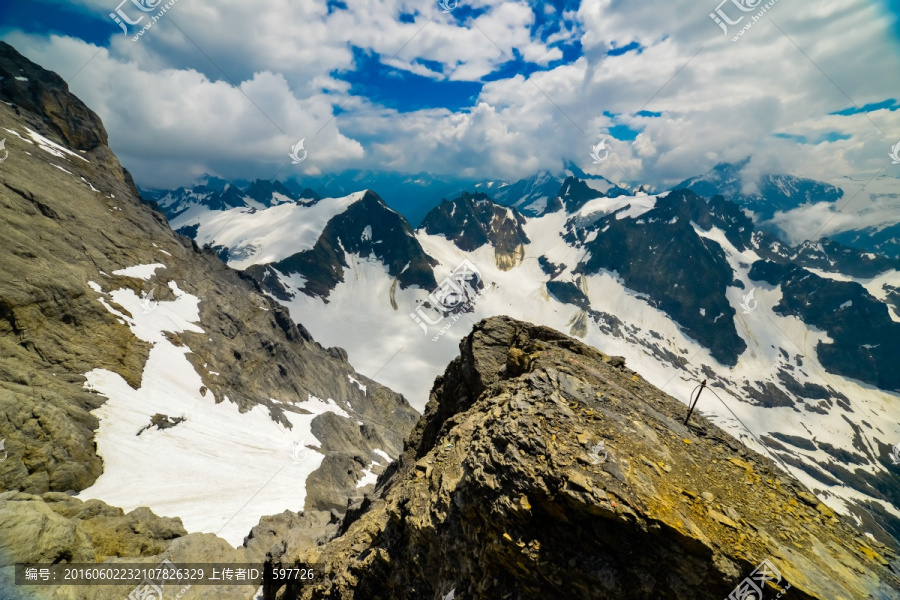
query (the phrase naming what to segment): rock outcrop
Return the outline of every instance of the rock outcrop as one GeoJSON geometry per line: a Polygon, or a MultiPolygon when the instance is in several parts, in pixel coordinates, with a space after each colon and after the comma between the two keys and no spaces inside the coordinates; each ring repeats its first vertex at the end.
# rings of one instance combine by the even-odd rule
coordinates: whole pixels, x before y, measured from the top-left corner
{"type": "Polygon", "coordinates": [[[379,479],[375,496],[346,513],[339,537],[315,549],[288,548],[276,564],[317,563],[324,566],[324,579],[311,586],[267,586],[266,599],[512,599],[579,598],[629,600],[672,598],[723,600],[765,560],[778,574],[765,587],[763,598],[774,598],[781,588],[793,599],[900,599],[899,561],[894,551],[860,534],[768,458],[755,454],[696,412],[684,426],[686,407],[649,384],[619,361],[548,328],[499,317],[480,322],[460,344],[461,354],[435,383],[427,409],[408,441],[402,457],[379,479]]]}
{"type": "Polygon", "coordinates": [[[480,192],[473,194],[465,192],[453,201],[444,201],[428,213],[421,224],[420,229],[431,235],[443,235],[463,251],[471,251],[489,243],[494,249],[496,267],[507,272],[521,263],[524,258],[524,246],[529,240],[523,228],[526,220],[516,209],[495,204],[488,195],[480,192]]]}

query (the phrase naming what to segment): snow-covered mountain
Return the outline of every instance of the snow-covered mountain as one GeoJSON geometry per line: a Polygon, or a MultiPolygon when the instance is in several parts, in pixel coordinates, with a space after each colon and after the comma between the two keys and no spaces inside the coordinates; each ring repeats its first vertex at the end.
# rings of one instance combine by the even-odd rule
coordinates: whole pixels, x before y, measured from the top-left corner
{"type": "Polygon", "coordinates": [[[562,173],[552,174],[547,171],[542,171],[532,177],[512,182],[508,181],[485,180],[468,187],[465,191],[487,194],[495,203],[513,207],[526,216],[538,216],[558,208],[551,205],[558,197],[567,195],[560,193],[560,187],[568,180],[578,179],[584,187],[611,197],[626,194],[631,188],[627,184],[617,185],[602,176],[586,174],[573,163],[567,163],[562,173]]]}
{"type": "Polygon", "coordinates": [[[677,185],[674,189],[689,189],[701,196],[709,198],[720,194],[754,213],[761,220],[769,220],[779,211],[785,212],[807,204],[822,202],[833,202],[843,197],[844,191],[839,187],[810,179],[781,174],[764,174],[755,182],[747,182],[742,173],[750,160],[750,157],[738,163],[720,163],[705,174],[690,178],[677,185]]]}
{"type": "Polygon", "coordinates": [[[687,179],[671,189],[689,189],[708,199],[720,194],[749,211],[758,227],[774,234],[792,244],[827,236],[846,245],[900,259],[900,180],[888,174],[882,174],[875,177],[839,177],[829,181],[818,181],[786,174],[767,174],[745,175],[750,158],[738,163],[720,163],[704,175],[687,179]]]}
{"type": "Polygon", "coordinates": [[[434,208],[415,232],[372,192],[257,210],[237,208],[199,212],[171,224],[183,231],[195,231],[196,242],[218,248],[229,264],[250,273],[320,340],[345,347],[354,366],[402,391],[416,408],[422,409],[432,380],[456,353],[456,341],[482,318],[503,314],[566,331],[609,354],[618,355],[647,380],[686,402],[702,380],[709,382],[698,408],[751,447],[777,456],[834,508],[857,516],[874,535],[900,537],[900,485],[889,452],[900,440],[900,385],[895,366],[900,358],[900,317],[895,298],[900,282],[897,262],[827,240],[791,247],[758,228],[740,206],[721,197],[708,200],[684,189],[666,194],[608,195],[591,181],[570,176],[545,203],[526,186],[527,202],[507,194],[501,207],[486,193],[463,194],[434,208]],[[522,214],[515,206],[532,207],[533,217],[522,214]]]}
{"type": "Polygon", "coordinates": [[[283,204],[300,202],[307,204],[315,203],[320,197],[316,192],[308,188],[297,190],[292,190],[279,181],[257,180],[244,187],[218,180],[218,182],[206,182],[188,189],[180,188],[171,191],[159,190],[142,190],[142,197],[154,203],[170,220],[188,213],[193,209],[202,211],[207,209],[224,210],[231,208],[239,208],[264,209],[283,204]]]}

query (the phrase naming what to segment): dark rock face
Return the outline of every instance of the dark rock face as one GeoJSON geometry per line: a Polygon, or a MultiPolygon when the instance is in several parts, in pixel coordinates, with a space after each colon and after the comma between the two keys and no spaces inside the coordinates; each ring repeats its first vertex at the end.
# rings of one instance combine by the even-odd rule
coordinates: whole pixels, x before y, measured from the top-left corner
{"type": "Polygon", "coordinates": [[[585,181],[572,177],[568,177],[564,182],[552,204],[548,208],[548,212],[552,212],[555,206],[561,205],[569,215],[575,212],[581,208],[589,201],[606,195],[589,187],[585,181]]]}
{"type": "Polygon", "coordinates": [[[56,74],[45,70],[22,56],[9,44],[0,41],[0,97],[16,106],[16,113],[22,111],[43,115],[46,128],[56,137],[61,138],[71,149],[88,151],[107,144],[108,138],[104,127],[98,116],[80,101],[69,93],[68,87],[64,80],[56,74]]]}
{"type": "Polygon", "coordinates": [[[617,272],[627,287],[649,296],[658,308],[671,316],[693,337],[709,349],[715,358],[725,365],[736,365],[738,355],[746,348],[746,344],[738,335],[733,319],[735,312],[725,294],[728,286],[741,285],[736,279],[720,245],[713,241],[699,236],[691,225],[691,220],[707,230],[712,225],[714,218],[706,201],[689,191],[678,190],[659,200],[654,208],[636,218],[618,218],[619,210],[598,220],[583,232],[598,230],[604,233],[583,244],[590,256],[576,267],[576,273],[594,274],[603,269],[617,272]]]}
{"type": "MultiPolygon", "coordinates": [[[[381,477],[374,499],[347,513],[339,538],[312,550],[287,550],[279,564],[307,561],[324,565],[324,581],[304,586],[266,586],[265,599],[410,599],[446,597],[453,590],[458,598],[579,598],[605,600],[680,598],[722,600],[765,558],[779,571],[779,586],[797,598],[895,598],[900,581],[887,565],[898,560],[890,549],[863,538],[769,460],[751,451],[697,414],[686,428],[682,423],[686,408],[604,354],[550,329],[499,317],[481,321],[460,345],[461,354],[435,383],[429,403],[400,460],[381,477]]],[[[765,597],[777,593],[770,583],[765,597]]]]}
{"type": "Polygon", "coordinates": [[[308,280],[302,292],[326,298],[338,283],[342,282],[346,264],[345,253],[377,257],[388,269],[389,276],[396,277],[401,288],[416,286],[425,289],[433,289],[437,284],[431,268],[438,263],[425,253],[405,219],[387,206],[377,194],[367,190],[362,199],[329,221],[313,248],[269,265],[256,265],[245,270],[265,287],[280,297],[284,297],[284,291],[271,272],[270,267],[284,274],[300,274],[308,280]]]}
{"type": "Polygon", "coordinates": [[[559,301],[577,306],[583,310],[590,310],[590,305],[589,300],[582,290],[575,284],[571,282],[553,281],[549,281],[546,285],[548,292],[559,301]]]}
{"type": "Polygon", "coordinates": [[[891,319],[887,305],[873,298],[864,287],[857,283],[825,279],[793,264],[782,265],[768,261],[757,261],[748,275],[753,279],[782,287],[784,297],[774,309],[778,314],[795,316],[827,332],[833,343],[819,343],[816,349],[821,363],[831,372],[855,378],[886,390],[900,390],[900,371],[897,367],[900,362],[900,325],[891,319]]]}
{"type": "Polygon", "coordinates": [[[523,228],[525,220],[515,209],[497,205],[486,194],[480,193],[473,194],[463,193],[460,197],[452,201],[445,201],[433,209],[424,219],[420,228],[430,235],[443,235],[464,251],[472,251],[489,243],[494,249],[498,267],[507,270],[512,268],[524,258],[523,245],[529,242],[523,228]]]}
{"type": "Polygon", "coordinates": [[[788,250],[782,246],[780,251],[770,251],[773,238],[769,238],[770,244],[764,245],[762,255],[767,259],[784,264],[790,262],[805,268],[813,268],[842,274],[858,278],[872,278],[890,270],[900,270],[900,260],[886,256],[875,254],[839,243],[827,238],[823,238],[814,242],[809,241],[788,250]]]}

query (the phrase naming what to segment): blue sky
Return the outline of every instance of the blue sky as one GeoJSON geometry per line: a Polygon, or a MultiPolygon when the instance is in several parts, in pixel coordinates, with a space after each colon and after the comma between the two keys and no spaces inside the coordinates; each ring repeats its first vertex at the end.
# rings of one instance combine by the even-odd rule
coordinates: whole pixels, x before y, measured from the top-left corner
{"type": "MultiPolygon", "coordinates": [[[[118,0],[5,0],[0,8],[0,36],[33,60],[69,79],[71,88],[105,120],[112,146],[142,186],[165,187],[187,184],[204,172],[227,178],[292,177],[360,169],[432,174],[466,178],[517,179],[541,170],[559,170],[566,160],[616,181],[637,181],[659,186],[701,173],[718,163],[752,156],[746,175],[775,170],[816,178],[871,173],[891,166],[884,150],[900,140],[900,24],[900,0],[839,0],[824,6],[781,0],[736,43],[708,17],[717,5],[685,0],[564,2],[451,2],[447,13],[439,3],[398,0],[220,0],[179,0],[136,42],[125,36],[109,16],[118,0]],[[299,166],[290,165],[286,151],[303,138],[310,157],[299,166]],[[606,137],[610,160],[596,166],[589,157],[590,147],[606,137]]],[[[148,15],[127,0],[121,10],[132,19],[148,15]]],[[[733,3],[721,7],[733,19],[743,16],[733,3]]]]}

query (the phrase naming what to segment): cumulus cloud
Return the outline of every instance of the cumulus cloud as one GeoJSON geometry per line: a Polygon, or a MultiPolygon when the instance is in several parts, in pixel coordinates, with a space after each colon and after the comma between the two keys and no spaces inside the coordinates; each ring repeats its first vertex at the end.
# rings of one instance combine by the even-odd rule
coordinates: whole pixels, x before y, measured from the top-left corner
{"type": "Polygon", "coordinates": [[[783,233],[784,239],[794,245],[807,240],[830,235],[849,230],[872,227],[878,229],[900,222],[900,190],[897,185],[897,178],[882,174],[877,174],[868,178],[850,177],[842,177],[836,178],[830,181],[845,190],[845,196],[833,203],[819,203],[801,206],[786,212],[779,211],[765,224],[774,226],[783,233]]]}
{"type": "MultiPolygon", "coordinates": [[[[110,20],[112,42],[104,49],[73,38],[10,33],[5,38],[33,60],[70,78],[87,62],[70,87],[104,118],[114,148],[142,185],[165,186],[188,183],[201,171],[231,178],[268,177],[282,169],[288,148],[303,137],[310,156],[301,168],[326,172],[357,167],[495,178],[530,176],[537,169],[558,169],[566,158],[611,179],[666,185],[703,172],[719,162],[753,158],[746,171],[748,187],[760,172],[784,172],[821,179],[876,171],[889,164],[887,149],[900,138],[900,111],[881,110],[847,115],[830,114],[853,106],[881,102],[896,92],[884,74],[900,72],[900,54],[889,14],[880,3],[858,0],[805,4],[779,2],[735,44],[708,16],[715,8],[687,0],[673,0],[664,4],[601,0],[586,2],[561,12],[525,2],[461,2],[471,13],[441,13],[438,7],[399,0],[346,0],[346,9],[329,9],[325,1],[260,0],[254,3],[226,0],[214,4],[181,1],[136,44],[117,32],[110,20]],[[356,70],[354,48],[379,56],[393,68],[445,82],[487,80],[470,107],[395,111],[367,97],[365,89],[351,89],[342,74],[356,70]],[[638,132],[633,141],[609,138],[610,160],[593,166],[588,149],[617,125],[638,132]],[[536,72],[492,76],[511,57],[537,66],[536,72]],[[556,40],[581,42],[582,53],[566,63],[556,40]],[[535,26],[549,13],[559,30],[548,37],[549,25],[535,26]]],[[[78,0],[83,9],[105,16],[111,8],[107,0],[78,0]]]]}

